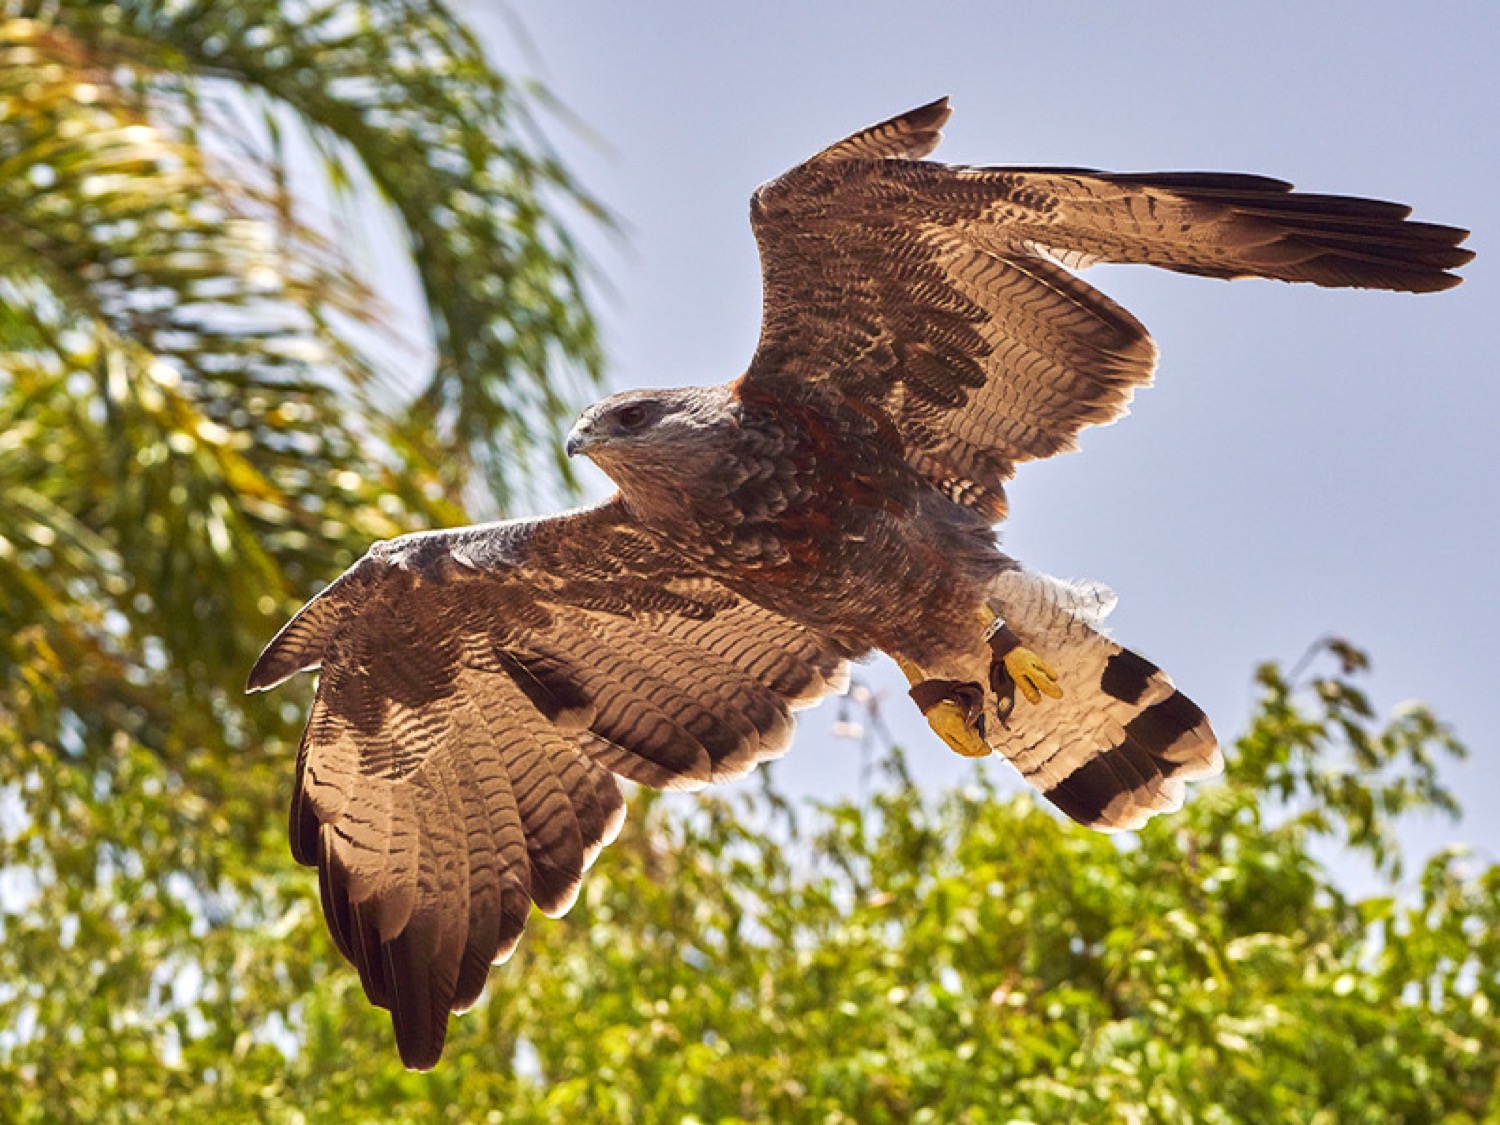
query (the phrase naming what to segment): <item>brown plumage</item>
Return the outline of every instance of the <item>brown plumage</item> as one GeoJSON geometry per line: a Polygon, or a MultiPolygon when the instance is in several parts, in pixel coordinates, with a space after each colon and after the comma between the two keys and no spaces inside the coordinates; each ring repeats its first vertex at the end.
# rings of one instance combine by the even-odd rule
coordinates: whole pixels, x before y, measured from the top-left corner
{"type": "Polygon", "coordinates": [[[756,191],[751,211],[765,276],[762,338],[746,375],[730,385],[617,395],[586,411],[567,443],[609,472],[621,491],[603,505],[558,516],[421,534],[381,543],[296,615],[250,673],[250,689],[267,689],[300,670],[322,668],[298,763],[290,826],[296,859],[318,867],[328,925],[373,1002],[391,1010],[403,1061],[423,1069],[439,1060],[449,1013],[476,1002],[490,966],[514,950],[532,904],[555,916],[572,905],[583,872],[619,829],[624,809],[616,775],[653,787],[690,788],[738,776],[788,747],[795,709],[843,687],[848,661],[881,649],[967,702],[970,726],[1069,816],[1099,828],[1134,827],[1182,802],[1185,781],[1216,772],[1221,758],[1205,716],[1154,665],[1109,640],[1097,625],[1114,600],[1101,586],[1065,584],[1025,570],[998,550],[991,525],[1005,515],[1004,485],[1018,463],[1072,448],[1080,429],[1116,418],[1155,367],[1155,345],[1135,318],[1068,272],[1096,261],[1136,262],[1212,277],[1255,277],[1424,292],[1457,285],[1465,231],[1411,221],[1400,204],[1307,194],[1265,177],[1192,173],[1121,175],[1076,169],[952,167],[924,161],[950,111],[942,100],[853,135],[756,191]],[[1016,643],[1053,667],[1063,698],[1020,701],[982,622],[997,614],[1016,643]]]}

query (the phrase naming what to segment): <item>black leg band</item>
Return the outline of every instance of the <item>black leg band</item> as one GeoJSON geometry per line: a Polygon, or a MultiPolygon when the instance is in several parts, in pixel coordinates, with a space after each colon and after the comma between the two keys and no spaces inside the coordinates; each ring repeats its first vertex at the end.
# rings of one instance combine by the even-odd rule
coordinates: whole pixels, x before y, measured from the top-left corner
{"type": "Polygon", "coordinates": [[[995,659],[1001,659],[1015,649],[1021,647],[1021,640],[1004,622],[994,625],[988,637],[988,643],[995,659]]]}
{"type": "Polygon", "coordinates": [[[993,655],[989,671],[989,684],[996,698],[996,712],[1003,725],[1015,709],[1016,685],[1004,661],[1005,656],[1021,646],[1020,638],[1004,623],[997,623],[987,639],[993,655]]]}

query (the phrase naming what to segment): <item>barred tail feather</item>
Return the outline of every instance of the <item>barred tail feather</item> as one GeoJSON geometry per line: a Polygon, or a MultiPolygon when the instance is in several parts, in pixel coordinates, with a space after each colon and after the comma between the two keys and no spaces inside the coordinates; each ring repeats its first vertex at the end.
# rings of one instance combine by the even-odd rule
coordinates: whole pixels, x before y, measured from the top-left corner
{"type": "Polygon", "coordinates": [[[1034,705],[1019,700],[1007,718],[991,727],[990,743],[1014,764],[1025,779],[1072,819],[1101,831],[1138,829],[1154,815],[1180,809],[1186,794],[1186,783],[1214,776],[1223,770],[1222,755],[1206,715],[1153,663],[1114,642],[1071,600],[1060,595],[1070,587],[1041,575],[1018,571],[1004,577],[1007,595],[998,599],[1015,634],[1055,670],[1064,697],[1034,705]]]}
{"type": "Polygon", "coordinates": [[[1071,686],[1087,695],[1083,702],[1115,713],[1133,707],[1133,717],[1102,727],[1103,739],[1070,772],[1044,789],[1044,795],[1075,821],[1105,831],[1136,829],[1156,814],[1178,810],[1184,801],[1186,782],[1215,775],[1222,770],[1222,757],[1206,715],[1156,667],[1130,650],[1118,649],[1106,663],[1105,673],[1096,689],[1087,684],[1071,686]],[[1142,704],[1141,697],[1148,692],[1156,701],[1142,704]]]}

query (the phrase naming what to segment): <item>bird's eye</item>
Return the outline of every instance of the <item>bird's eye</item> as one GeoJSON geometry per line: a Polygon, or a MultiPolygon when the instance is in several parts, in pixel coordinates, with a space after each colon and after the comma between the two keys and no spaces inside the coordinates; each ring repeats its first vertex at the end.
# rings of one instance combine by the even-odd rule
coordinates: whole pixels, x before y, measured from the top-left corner
{"type": "Polygon", "coordinates": [[[620,408],[615,413],[615,420],[622,429],[629,431],[641,428],[646,422],[648,418],[648,410],[641,404],[631,404],[620,408]]]}

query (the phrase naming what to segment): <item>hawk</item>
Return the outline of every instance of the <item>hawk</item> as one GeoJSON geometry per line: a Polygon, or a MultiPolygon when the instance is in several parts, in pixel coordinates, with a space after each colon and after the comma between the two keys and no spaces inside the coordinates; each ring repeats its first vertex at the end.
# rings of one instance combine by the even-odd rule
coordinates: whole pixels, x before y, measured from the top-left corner
{"type": "Polygon", "coordinates": [[[430,1069],[442,1053],[449,1015],[477,1002],[491,967],[514,951],[533,904],[550,917],[569,910],[585,871],[619,830],[625,810],[618,780],[684,790],[738,777],[789,747],[794,711],[846,686],[848,664],[878,650],[896,659],[934,730],[960,754],[999,753],[1068,817],[1099,830],[1130,829],[1181,805],[1186,783],[1220,771],[1221,755],[1207,718],[1155,664],[1109,639],[1100,624],[1114,597],[1099,584],[1069,584],[1028,570],[998,549],[995,531],[1016,464],[1072,449],[1082,428],[1116,419],[1154,370],[1157,349],[1141,323],[1071,272],[1096,262],[1143,263],[1190,274],[1425,292],[1458,285],[1466,231],[1408,220],[1408,206],[1294,191],[1289,183],[1247,174],[1113,174],[1077,168],[952,166],[926,161],[950,112],[945,98],[854,134],[755,191],[750,213],[763,267],[763,331],[747,371],[727,385],[618,393],[585,410],[567,439],[567,453],[592,458],[619,487],[603,504],[548,517],[421,533],[381,542],[292,618],[249,674],[249,690],[269,689],[300,670],[322,669],[297,761],[289,830],[296,860],[317,867],[328,926],[373,1003],[390,1010],[404,1064],[430,1069]]]}

